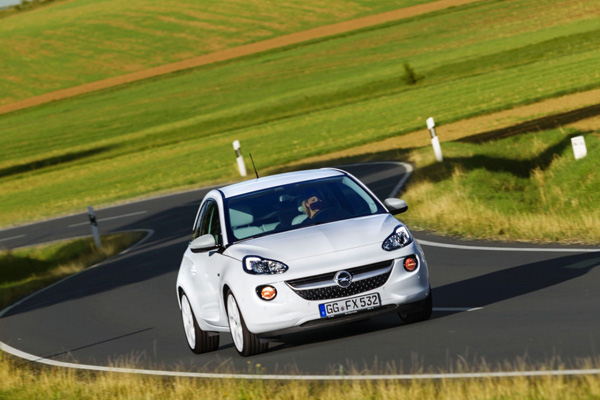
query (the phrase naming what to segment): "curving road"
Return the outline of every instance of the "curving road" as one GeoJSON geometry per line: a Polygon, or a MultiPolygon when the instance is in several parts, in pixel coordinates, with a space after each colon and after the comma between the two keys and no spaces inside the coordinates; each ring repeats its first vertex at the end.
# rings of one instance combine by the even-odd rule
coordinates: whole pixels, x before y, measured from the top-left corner
{"type": "MultiPolygon", "coordinates": [[[[395,373],[453,371],[465,361],[472,367],[484,361],[490,365],[522,359],[533,368],[559,358],[567,368],[577,368],[581,358],[597,357],[600,343],[600,252],[596,249],[467,242],[438,237],[422,232],[413,232],[424,248],[428,259],[434,296],[434,314],[428,322],[405,326],[395,313],[335,328],[285,336],[283,341],[271,343],[268,353],[246,359],[237,356],[229,334],[221,334],[221,345],[218,351],[201,355],[193,355],[186,345],[174,291],[177,269],[191,232],[191,224],[205,189],[100,210],[97,214],[101,232],[137,229],[149,230],[152,234],[140,245],[106,263],[78,274],[24,300],[0,314],[0,339],[2,349],[30,360],[93,366],[120,366],[166,371],[219,372],[248,372],[251,365],[260,364],[262,373],[315,375],[336,373],[354,368],[375,373],[395,373]]],[[[0,231],[0,246],[14,247],[80,235],[88,235],[87,215],[82,214],[0,231]]],[[[405,163],[374,163],[343,167],[364,181],[381,199],[395,192],[408,176],[405,163]]]]}

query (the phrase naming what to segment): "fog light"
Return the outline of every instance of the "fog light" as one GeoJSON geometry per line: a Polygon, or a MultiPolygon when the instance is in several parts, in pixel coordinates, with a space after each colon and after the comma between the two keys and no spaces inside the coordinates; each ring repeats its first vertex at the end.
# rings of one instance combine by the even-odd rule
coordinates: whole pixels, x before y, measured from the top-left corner
{"type": "Polygon", "coordinates": [[[257,288],[257,293],[261,299],[269,301],[275,298],[277,294],[277,292],[275,288],[271,286],[262,286],[257,288]]]}
{"type": "Polygon", "coordinates": [[[406,271],[411,272],[415,271],[418,265],[416,258],[411,256],[412,257],[409,257],[405,258],[404,263],[404,267],[406,271]]]}

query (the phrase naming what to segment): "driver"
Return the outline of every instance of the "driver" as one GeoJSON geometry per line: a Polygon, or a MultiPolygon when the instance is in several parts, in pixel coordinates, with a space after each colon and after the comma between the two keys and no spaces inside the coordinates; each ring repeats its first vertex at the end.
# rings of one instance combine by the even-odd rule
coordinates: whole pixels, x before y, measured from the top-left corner
{"type": "Polygon", "coordinates": [[[308,217],[308,219],[313,220],[325,207],[325,203],[321,194],[315,189],[308,189],[303,196],[304,200],[302,202],[302,207],[304,211],[308,217]]]}

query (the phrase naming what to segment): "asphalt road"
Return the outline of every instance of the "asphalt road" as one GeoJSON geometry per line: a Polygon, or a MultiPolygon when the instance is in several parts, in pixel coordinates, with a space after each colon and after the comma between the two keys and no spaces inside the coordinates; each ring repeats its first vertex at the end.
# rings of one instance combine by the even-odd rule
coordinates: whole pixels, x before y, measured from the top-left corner
{"type": "MultiPolygon", "coordinates": [[[[87,270],[29,298],[4,312],[0,320],[0,341],[12,348],[40,358],[87,365],[124,366],[147,369],[204,372],[248,372],[259,364],[262,373],[323,374],[348,372],[353,368],[373,373],[450,372],[487,363],[492,366],[523,361],[533,368],[543,365],[554,367],[557,359],[567,368],[579,368],[582,359],[597,357],[600,346],[600,251],[581,251],[565,248],[460,241],[438,237],[422,232],[413,232],[423,246],[428,260],[434,297],[434,312],[430,321],[406,326],[394,313],[334,328],[284,336],[282,342],[272,342],[268,352],[251,358],[239,358],[229,334],[221,334],[219,351],[195,356],[187,347],[175,294],[175,281],[182,254],[190,238],[194,216],[205,189],[100,210],[97,214],[101,232],[141,229],[152,231],[151,236],[141,245],[101,266],[87,270]]],[[[15,247],[80,235],[90,235],[87,214],[82,214],[0,231],[0,246],[15,247]]],[[[406,174],[403,166],[389,163],[344,167],[365,182],[381,199],[389,196],[406,174]]]]}

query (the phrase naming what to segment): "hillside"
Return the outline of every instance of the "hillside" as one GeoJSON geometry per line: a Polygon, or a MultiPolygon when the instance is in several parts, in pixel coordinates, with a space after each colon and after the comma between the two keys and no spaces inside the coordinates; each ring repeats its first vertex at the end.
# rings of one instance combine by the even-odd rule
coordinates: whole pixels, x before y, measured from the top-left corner
{"type": "Polygon", "coordinates": [[[233,0],[214,2],[210,1],[182,0],[167,2],[152,0],[72,0],[53,2],[49,5],[3,18],[0,24],[0,86],[0,106],[45,93],[163,65],[237,46],[329,24],[432,1],[428,0],[395,0],[383,2],[374,2],[362,0],[339,0],[325,3],[321,1],[233,0]]]}
{"type": "Polygon", "coordinates": [[[0,179],[1,225],[82,209],[88,204],[99,205],[150,194],[238,179],[230,142],[241,139],[243,152],[252,151],[259,169],[272,170],[280,166],[425,129],[425,119],[432,115],[442,125],[538,102],[565,94],[583,92],[600,87],[599,52],[600,2],[557,0],[476,1],[477,2],[343,34],[334,37],[131,84],[0,116],[0,179]],[[410,85],[404,78],[406,62],[424,79],[410,85]]]}

